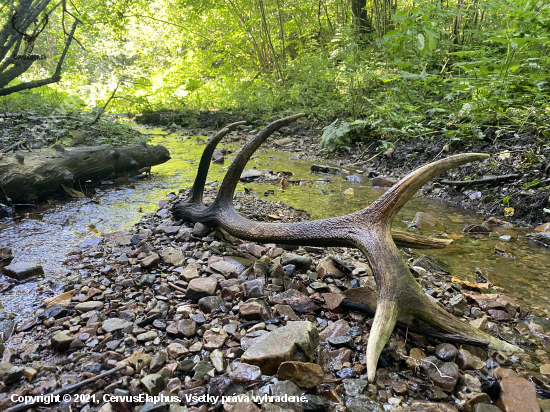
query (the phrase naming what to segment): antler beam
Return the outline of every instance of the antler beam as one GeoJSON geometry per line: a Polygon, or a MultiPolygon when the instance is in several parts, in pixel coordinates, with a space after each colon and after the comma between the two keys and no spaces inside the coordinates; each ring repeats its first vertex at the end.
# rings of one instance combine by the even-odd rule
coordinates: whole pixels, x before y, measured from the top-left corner
{"type": "Polygon", "coordinates": [[[371,265],[378,289],[378,304],[367,346],[367,370],[369,381],[374,381],[378,358],[400,316],[410,314],[442,331],[487,341],[492,349],[517,352],[521,349],[481,332],[442,309],[429,299],[410,272],[394,241],[408,246],[433,247],[447,247],[450,242],[427,238],[390,230],[391,221],[402,207],[423,185],[436,176],[454,167],[470,162],[487,158],[486,154],[467,153],[453,156],[429,164],[407,175],[370,206],[352,214],[334,218],[306,222],[278,224],[251,221],[236,213],[232,204],[233,195],[241,174],[251,156],[273,132],[305,115],[298,114],[275,121],[264,128],[243,148],[229,168],[214,202],[207,206],[202,203],[202,194],[212,154],[216,145],[227,133],[244,122],[234,123],[219,131],[207,146],[202,157],[192,193],[189,199],[176,205],[172,211],[176,218],[205,224],[213,227],[220,226],[236,237],[259,242],[274,242],[315,246],[350,246],[360,249],[371,265]]]}

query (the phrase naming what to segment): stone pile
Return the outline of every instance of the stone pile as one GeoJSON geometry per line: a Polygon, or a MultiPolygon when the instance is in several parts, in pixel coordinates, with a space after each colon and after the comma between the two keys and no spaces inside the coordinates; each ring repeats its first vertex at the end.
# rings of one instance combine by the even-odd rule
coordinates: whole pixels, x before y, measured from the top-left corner
{"type": "Polygon", "coordinates": [[[461,283],[426,257],[410,260],[411,268],[428,295],[453,314],[483,330],[526,348],[526,352],[517,356],[466,344],[452,343],[396,329],[380,359],[375,382],[366,381],[365,352],[372,318],[344,307],[344,298],[375,306],[376,290],[370,267],[359,253],[353,249],[284,248],[279,245],[249,243],[234,238],[221,229],[172,221],[168,202],[162,202],[157,214],[146,215],[133,231],[119,232],[87,241],[67,257],[66,264],[72,271],[64,294],[36,312],[36,316],[19,325],[7,342],[0,365],[0,411],[13,406],[10,394],[31,395],[48,393],[123,365],[122,371],[99,380],[77,392],[93,396],[90,401],[44,405],[47,411],[149,412],[210,411],[373,411],[504,412],[550,411],[550,375],[550,322],[543,318],[531,316],[512,299],[498,291],[476,289],[476,284],[461,283]],[[122,396],[145,394],[152,396],[178,396],[182,402],[103,402],[103,394],[122,396]],[[228,396],[246,394],[251,399],[231,402],[196,401],[199,396],[228,396]],[[281,400],[283,395],[303,397],[303,402],[281,400]],[[252,402],[266,394],[272,401],[252,402]]]}

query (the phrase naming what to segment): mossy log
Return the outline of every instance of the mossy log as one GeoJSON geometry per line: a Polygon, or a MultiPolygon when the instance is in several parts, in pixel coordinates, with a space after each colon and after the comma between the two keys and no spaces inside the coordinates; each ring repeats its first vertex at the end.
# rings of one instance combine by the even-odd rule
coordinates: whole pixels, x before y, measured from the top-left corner
{"type": "MultiPolygon", "coordinates": [[[[49,195],[58,191],[63,191],[63,187],[72,188],[74,183],[100,179],[110,176],[135,171],[141,168],[162,164],[170,159],[170,155],[167,149],[162,145],[152,146],[143,144],[132,147],[87,147],[67,149],[58,146],[51,150],[29,153],[18,153],[14,155],[4,155],[0,160],[0,198],[7,199],[12,202],[31,202],[49,195]]],[[[80,189],[77,184],[74,189],[80,189]]]]}

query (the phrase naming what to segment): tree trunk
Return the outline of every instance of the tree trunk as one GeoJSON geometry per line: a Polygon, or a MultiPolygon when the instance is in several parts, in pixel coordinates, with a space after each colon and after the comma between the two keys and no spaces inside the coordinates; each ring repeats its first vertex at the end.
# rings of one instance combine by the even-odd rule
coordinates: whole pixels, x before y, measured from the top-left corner
{"type": "Polygon", "coordinates": [[[370,32],[372,31],[372,22],[368,15],[366,8],[366,0],[351,0],[351,6],[353,19],[353,23],[358,30],[363,33],[370,32]]]}
{"type": "Polygon", "coordinates": [[[73,188],[73,183],[104,178],[113,174],[135,171],[141,168],[157,165],[168,161],[170,157],[168,150],[163,146],[159,145],[155,146],[139,145],[134,147],[119,148],[109,147],[88,147],[66,150],[61,147],[54,151],[47,151],[31,153],[23,155],[19,152],[12,156],[4,156],[0,163],[0,198],[7,198],[13,202],[27,202],[39,199],[58,191],[63,190],[63,186],[73,188]]]}

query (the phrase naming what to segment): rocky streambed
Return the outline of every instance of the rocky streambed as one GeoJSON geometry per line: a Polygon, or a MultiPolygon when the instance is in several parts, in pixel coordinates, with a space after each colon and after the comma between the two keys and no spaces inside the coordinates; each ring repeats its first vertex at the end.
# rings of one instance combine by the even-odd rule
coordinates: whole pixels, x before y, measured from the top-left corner
{"type": "MultiPolygon", "coordinates": [[[[70,273],[63,294],[48,299],[42,307],[11,330],[4,328],[8,337],[0,366],[0,411],[17,407],[19,397],[53,393],[81,381],[85,385],[74,391],[70,401],[40,406],[41,410],[56,411],[259,411],[470,411],[481,412],[550,410],[550,321],[530,314],[528,309],[485,282],[473,283],[452,276],[429,258],[404,251],[412,270],[425,291],[443,307],[466,322],[526,349],[525,353],[513,355],[446,338],[437,338],[414,332],[416,324],[395,329],[380,359],[375,382],[366,381],[365,350],[372,318],[362,311],[350,310],[347,301],[373,305],[376,299],[374,280],[365,259],[355,249],[306,247],[289,250],[278,245],[243,242],[219,229],[173,221],[169,209],[185,192],[160,202],[157,212],[145,215],[133,229],[86,240],[67,257],[64,263],[70,273]],[[158,397],[148,402],[145,395],[158,397]],[[227,398],[236,395],[246,395],[238,399],[227,398]]],[[[297,221],[305,219],[304,214],[285,205],[239,194],[236,207],[247,216],[272,215],[278,220],[297,221]]]]}

